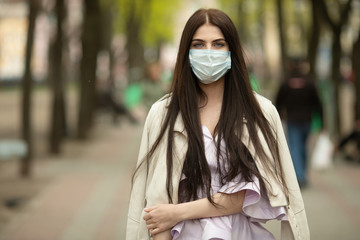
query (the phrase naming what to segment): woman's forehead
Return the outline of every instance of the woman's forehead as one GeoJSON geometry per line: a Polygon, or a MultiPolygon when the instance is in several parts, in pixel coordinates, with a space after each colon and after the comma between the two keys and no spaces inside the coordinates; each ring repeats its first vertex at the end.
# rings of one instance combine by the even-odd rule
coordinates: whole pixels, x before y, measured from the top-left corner
{"type": "Polygon", "coordinates": [[[192,39],[203,39],[201,40],[215,39],[224,38],[224,36],[220,28],[212,24],[208,23],[201,25],[196,31],[192,39]]]}

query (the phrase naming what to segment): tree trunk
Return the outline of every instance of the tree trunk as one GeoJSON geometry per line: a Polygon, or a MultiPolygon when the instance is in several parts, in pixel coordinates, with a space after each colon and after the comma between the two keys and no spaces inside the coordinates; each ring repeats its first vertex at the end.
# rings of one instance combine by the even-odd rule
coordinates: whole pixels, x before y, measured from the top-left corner
{"type": "Polygon", "coordinates": [[[335,116],[335,130],[336,128],[335,136],[339,136],[340,124],[340,118],[339,111],[340,107],[339,94],[341,79],[342,78],[340,70],[340,63],[342,55],[342,50],[340,37],[341,35],[341,31],[339,28],[338,31],[334,32],[333,36],[332,51],[331,75],[332,82],[334,90],[334,99],[336,99],[336,105],[334,106],[336,115],[335,116]]]}
{"type": "Polygon", "coordinates": [[[355,105],[355,118],[356,120],[360,120],[360,29],[357,40],[354,43],[352,53],[352,66],[354,77],[355,90],[356,94],[355,105]]]}
{"type": "Polygon", "coordinates": [[[243,10],[244,1],[238,1],[237,6],[236,4],[238,14],[237,16],[238,20],[238,24],[237,28],[241,42],[247,42],[248,40],[246,32],[246,18],[244,13],[243,10]]]}
{"type": "Polygon", "coordinates": [[[65,112],[64,91],[63,68],[62,60],[63,52],[63,32],[62,27],[65,14],[64,0],[57,0],[56,3],[57,27],[57,33],[55,41],[51,47],[51,55],[50,53],[52,67],[49,75],[52,86],[53,95],[52,112],[51,126],[50,137],[50,152],[56,154],[61,153],[61,142],[65,134],[66,122],[65,112]]]}
{"type": "Polygon", "coordinates": [[[23,90],[22,97],[22,136],[27,146],[27,151],[26,155],[22,159],[20,169],[20,173],[22,177],[31,177],[31,171],[33,158],[32,129],[31,112],[32,114],[32,106],[31,102],[32,98],[32,75],[31,64],[32,54],[34,39],[34,35],[36,20],[38,9],[38,3],[35,1],[29,1],[29,8],[28,23],[27,38],[25,58],[25,65],[22,90],[23,90]]]}
{"type": "Polygon", "coordinates": [[[113,87],[114,85],[113,71],[114,61],[114,55],[112,50],[113,28],[113,14],[112,1],[110,1],[109,4],[102,8],[101,15],[102,32],[101,36],[101,51],[104,51],[108,53],[109,61],[109,70],[108,68],[109,74],[107,84],[108,84],[113,87]]]}
{"type": "Polygon", "coordinates": [[[287,50],[285,35],[284,28],[283,9],[283,1],[281,0],[277,0],[276,3],[277,3],[278,23],[279,31],[280,47],[281,61],[280,72],[282,72],[284,76],[285,75],[286,75],[287,70],[286,66],[287,62],[287,54],[286,50],[287,50]]]}
{"type": "Polygon", "coordinates": [[[341,34],[343,26],[347,23],[350,13],[351,8],[352,0],[349,0],[339,8],[339,12],[340,18],[338,22],[336,22],[330,17],[329,12],[325,3],[324,0],[319,0],[320,9],[322,14],[321,15],[325,22],[329,25],[332,32],[333,37],[332,52],[331,76],[332,82],[334,89],[334,96],[336,104],[334,114],[334,120],[335,118],[334,125],[335,129],[333,134],[337,137],[339,136],[340,127],[339,102],[340,104],[339,97],[339,91],[341,76],[340,67],[340,63],[342,55],[341,34]]]}
{"type": "Polygon", "coordinates": [[[104,6],[101,10],[101,44],[100,49],[106,51],[110,51],[111,49],[111,45],[113,33],[113,24],[112,26],[113,18],[113,11],[111,3],[109,3],[109,5],[104,6]]]}
{"type": "Polygon", "coordinates": [[[140,34],[141,24],[140,20],[136,17],[135,10],[135,2],[131,1],[130,5],[131,3],[129,18],[127,22],[126,28],[127,36],[127,42],[126,46],[128,53],[128,68],[130,72],[129,77],[130,82],[134,82],[138,81],[141,76],[138,72],[142,70],[142,68],[145,62],[144,55],[144,47],[141,41],[140,34]]]}
{"type": "Polygon", "coordinates": [[[310,35],[308,51],[308,58],[309,66],[310,68],[309,73],[313,80],[317,79],[316,72],[316,64],[318,48],[320,35],[320,20],[319,16],[320,16],[319,1],[317,0],[311,0],[312,14],[312,27],[310,35]]]}
{"type": "Polygon", "coordinates": [[[97,57],[100,41],[99,31],[100,23],[100,8],[98,0],[84,0],[85,14],[83,26],[82,45],[82,60],[80,70],[80,94],[79,107],[78,130],[78,138],[83,139],[87,138],[90,130],[93,124],[93,118],[96,101],[95,86],[96,88],[96,77],[97,57]]]}
{"type": "MultiPolygon", "coordinates": [[[[259,31],[261,50],[263,52],[265,52],[267,47],[266,47],[264,39],[266,39],[266,32],[265,30],[267,18],[266,15],[266,8],[265,4],[261,4],[259,8],[259,19],[258,21],[261,26],[262,31],[259,31]]],[[[271,68],[269,64],[269,61],[265,61],[262,68],[263,73],[262,78],[265,79],[278,79],[274,82],[278,83],[280,77],[274,78],[273,77],[270,70],[271,68]]],[[[272,88],[273,84],[273,81],[263,81],[264,86],[261,86],[261,88],[272,88]]],[[[257,65],[255,63],[253,67],[257,65]]],[[[255,71],[254,68],[253,71],[255,71]]]]}

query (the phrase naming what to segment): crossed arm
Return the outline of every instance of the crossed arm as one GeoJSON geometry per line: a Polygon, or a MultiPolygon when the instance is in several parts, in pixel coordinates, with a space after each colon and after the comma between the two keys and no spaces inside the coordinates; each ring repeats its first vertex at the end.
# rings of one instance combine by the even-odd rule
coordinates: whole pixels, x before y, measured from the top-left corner
{"type": "Polygon", "coordinates": [[[246,190],[230,194],[222,193],[216,193],[212,197],[217,206],[212,205],[206,197],[198,200],[179,204],[163,204],[157,205],[144,209],[146,213],[143,218],[146,222],[147,227],[151,232],[155,239],[171,239],[170,229],[179,222],[186,220],[222,216],[229,215],[241,212],[242,210],[246,190]]]}

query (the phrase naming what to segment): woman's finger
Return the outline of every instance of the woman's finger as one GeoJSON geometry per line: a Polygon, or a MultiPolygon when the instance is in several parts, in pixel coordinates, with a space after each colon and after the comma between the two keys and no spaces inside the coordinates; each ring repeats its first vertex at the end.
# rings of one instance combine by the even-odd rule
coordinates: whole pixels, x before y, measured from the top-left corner
{"type": "Polygon", "coordinates": [[[154,208],[155,207],[147,207],[149,208],[145,208],[144,211],[148,213],[152,211],[154,208]]]}
{"type": "Polygon", "coordinates": [[[146,223],[146,225],[155,224],[155,222],[154,221],[150,219],[151,220],[147,220],[146,223]]]}
{"type": "Polygon", "coordinates": [[[151,219],[152,215],[150,213],[146,213],[145,215],[144,213],[143,219],[146,221],[150,219],[151,219]]]}
{"type": "Polygon", "coordinates": [[[154,235],[159,234],[157,233],[161,233],[160,232],[159,228],[153,228],[155,229],[151,230],[151,234],[154,235]]]}
{"type": "Polygon", "coordinates": [[[156,222],[152,219],[150,219],[144,222],[146,222],[146,225],[155,224],[157,224],[157,222],[156,222]]]}
{"type": "Polygon", "coordinates": [[[148,230],[149,228],[149,230],[157,228],[157,225],[155,224],[147,224],[146,226],[148,230]]]}

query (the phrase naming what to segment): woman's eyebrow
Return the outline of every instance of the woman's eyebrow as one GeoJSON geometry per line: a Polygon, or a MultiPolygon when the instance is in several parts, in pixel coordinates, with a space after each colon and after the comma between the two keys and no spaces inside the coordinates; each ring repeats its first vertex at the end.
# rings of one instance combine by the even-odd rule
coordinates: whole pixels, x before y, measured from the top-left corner
{"type": "Polygon", "coordinates": [[[197,41],[206,42],[204,40],[200,39],[192,39],[192,41],[197,41]]]}
{"type": "Polygon", "coordinates": [[[221,38],[219,39],[213,40],[213,42],[223,41],[227,41],[225,39],[221,38]]]}
{"type": "MultiPolygon", "coordinates": [[[[225,41],[227,41],[223,38],[218,38],[220,39],[216,39],[211,42],[225,41]]],[[[205,42],[205,40],[199,39],[192,39],[192,41],[196,41],[205,42]]]]}

